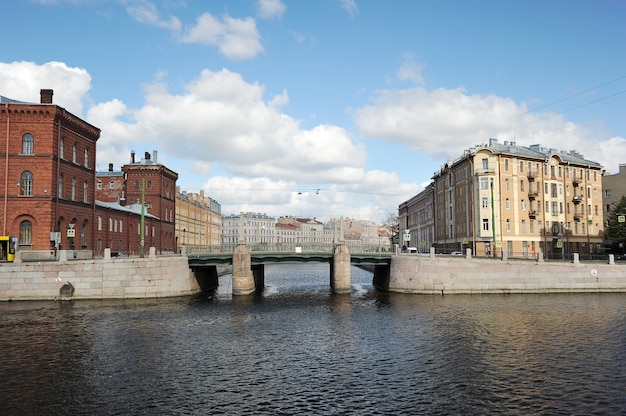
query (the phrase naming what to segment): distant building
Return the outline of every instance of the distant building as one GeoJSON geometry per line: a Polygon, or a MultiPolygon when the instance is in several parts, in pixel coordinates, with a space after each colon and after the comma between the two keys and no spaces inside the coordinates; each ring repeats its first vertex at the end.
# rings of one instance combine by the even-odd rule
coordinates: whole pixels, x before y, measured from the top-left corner
{"type": "Polygon", "coordinates": [[[602,178],[603,182],[602,202],[605,215],[613,210],[613,206],[621,201],[622,197],[626,196],[626,164],[620,164],[618,173],[612,174],[604,174],[602,178]]]}
{"type": "Polygon", "coordinates": [[[399,205],[399,222],[400,240],[399,244],[408,247],[415,247],[421,252],[428,252],[434,241],[435,232],[434,219],[434,184],[430,183],[424,190],[410,199],[399,205]],[[407,242],[405,234],[409,235],[407,242]]]}
{"type": "Polygon", "coordinates": [[[547,255],[555,257],[568,255],[572,253],[593,254],[601,251],[603,242],[602,175],[601,166],[574,151],[565,152],[534,145],[525,148],[507,140],[502,144],[491,138],[489,144],[477,146],[465,152],[462,157],[445,165],[433,175],[435,224],[434,245],[445,250],[459,250],[469,247],[478,255],[500,255],[504,249],[508,256],[533,256],[540,250],[547,255]]]}
{"type": "Polygon", "coordinates": [[[264,213],[241,212],[237,215],[222,216],[222,244],[236,244],[239,242],[243,242],[247,244],[266,245],[270,245],[275,243],[275,227],[276,219],[264,213]]]}
{"type": "Polygon", "coordinates": [[[194,246],[219,246],[222,242],[222,229],[221,206],[217,201],[205,196],[203,189],[198,193],[190,193],[177,188],[176,199],[176,231],[177,247],[180,249],[183,245],[194,246]]]}

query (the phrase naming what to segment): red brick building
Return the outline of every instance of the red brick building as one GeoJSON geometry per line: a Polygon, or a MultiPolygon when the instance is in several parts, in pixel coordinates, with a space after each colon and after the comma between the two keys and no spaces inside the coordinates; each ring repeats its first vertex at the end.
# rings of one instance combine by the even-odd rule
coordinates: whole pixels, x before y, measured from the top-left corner
{"type": "Polygon", "coordinates": [[[141,237],[140,221],[142,197],[144,202],[144,247],[155,247],[158,252],[174,252],[176,248],[175,222],[176,184],[178,174],[157,162],[157,151],[152,154],[146,152],[144,158],[136,161],[134,152],[131,152],[130,163],[122,166],[121,171],[114,171],[111,163],[107,172],[97,172],[96,198],[98,202],[97,235],[96,251],[99,251],[106,247],[110,247],[112,251],[133,254],[139,253],[141,237]]]}
{"type": "MultiPolygon", "coordinates": [[[[57,249],[78,251],[81,257],[103,254],[105,248],[125,254],[141,254],[141,238],[145,248],[154,247],[158,253],[175,251],[175,206],[177,173],[156,162],[156,151],[152,159],[149,153],[139,162],[135,162],[133,152],[130,164],[124,166],[121,172],[114,172],[111,164],[108,172],[96,172],[96,143],[100,136],[100,130],[52,103],[53,90],[41,90],[41,103],[25,103],[0,96],[0,205],[0,236],[16,237],[19,251],[31,251],[30,259],[39,259],[54,256],[57,249]],[[144,186],[144,208],[142,215],[142,182],[144,186]],[[144,223],[143,234],[141,226],[142,217],[144,223]]],[[[0,249],[0,259],[7,250],[5,242],[0,249]]]]}
{"type": "Polygon", "coordinates": [[[41,103],[24,103],[2,97],[0,101],[0,161],[2,174],[0,184],[0,233],[18,238],[19,250],[52,250],[56,248],[78,250],[92,248],[94,239],[94,202],[96,143],[100,136],[100,130],[58,106],[52,103],[53,90],[41,90],[41,103]]]}

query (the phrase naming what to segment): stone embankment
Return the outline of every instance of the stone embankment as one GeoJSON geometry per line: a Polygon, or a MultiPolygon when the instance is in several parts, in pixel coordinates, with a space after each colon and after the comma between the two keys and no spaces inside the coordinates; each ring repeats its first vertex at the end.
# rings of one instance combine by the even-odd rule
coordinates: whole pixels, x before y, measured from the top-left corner
{"type": "Polygon", "coordinates": [[[68,260],[66,252],[60,252],[60,260],[54,261],[21,262],[18,256],[15,263],[4,263],[0,265],[0,300],[52,300],[71,296],[74,299],[104,299],[149,298],[181,296],[197,293],[201,290],[194,275],[189,269],[187,256],[156,256],[152,247],[148,256],[144,258],[111,258],[110,251],[106,251],[103,259],[81,260],[68,260]]]}
{"type": "Polygon", "coordinates": [[[537,293],[580,292],[626,292],[626,264],[616,264],[611,255],[606,262],[581,262],[576,253],[572,262],[545,262],[541,260],[520,260],[473,258],[469,256],[435,256],[432,251],[430,255],[409,254],[396,256],[392,258],[388,280],[373,283],[379,288],[394,292],[421,294],[470,294],[493,293],[537,293]]]}

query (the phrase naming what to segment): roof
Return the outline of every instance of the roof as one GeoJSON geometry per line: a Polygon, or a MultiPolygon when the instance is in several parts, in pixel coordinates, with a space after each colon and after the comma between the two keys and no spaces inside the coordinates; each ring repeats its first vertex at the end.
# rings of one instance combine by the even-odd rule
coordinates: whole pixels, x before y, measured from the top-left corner
{"type": "Polygon", "coordinates": [[[30,103],[16,100],[0,95],[0,103],[19,104],[36,104],[34,103],[30,103]]]}
{"type": "MultiPolygon", "coordinates": [[[[96,206],[110,209],[115,210],[122,212],[130,213],[138,215],[141,215],[141,208],[140,204],[134,204],[123,206],[116,202],[105,202],[97,200],[95,202],[96,206]]],[[[159,218],[147,212],[144,212],[144,217],[156,219],[160,219],[159,218]]]]}

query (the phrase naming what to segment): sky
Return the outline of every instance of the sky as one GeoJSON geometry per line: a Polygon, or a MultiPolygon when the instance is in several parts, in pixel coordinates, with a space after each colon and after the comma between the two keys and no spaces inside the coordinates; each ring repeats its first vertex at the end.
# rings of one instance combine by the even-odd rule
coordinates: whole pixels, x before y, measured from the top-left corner
{"type": "Polygon", "coordinates": [[[381,222],[401,204],[421,191],[446,162],[459,158],[465,150],[494,139],[581,153],[587,159],[602,164],[607,173],[615,173],[626,160],[626,4],[621,0],[315,0],[17,0],[1,4],[3,41],[0,45],[0,95],[20,101],[39,102],[40,88],[54,89],[53,102],[102,130],[97,145],[97,169],[106,171],[110,162],[117,170],[130,161],[130,153],[158,152],[158,161],[177,172],[180,190],[200,192],[220,202],[223,215],[251,212],[316,218],[323,221],[341,216],[381,222]]]}

